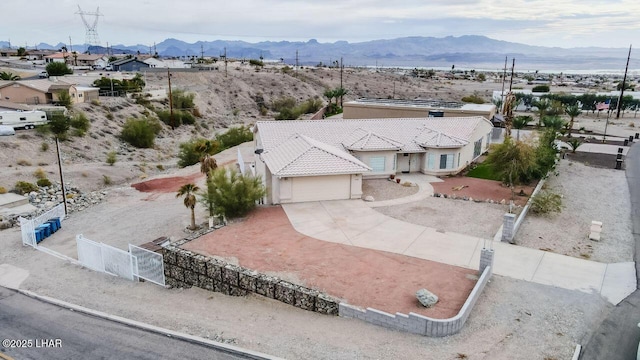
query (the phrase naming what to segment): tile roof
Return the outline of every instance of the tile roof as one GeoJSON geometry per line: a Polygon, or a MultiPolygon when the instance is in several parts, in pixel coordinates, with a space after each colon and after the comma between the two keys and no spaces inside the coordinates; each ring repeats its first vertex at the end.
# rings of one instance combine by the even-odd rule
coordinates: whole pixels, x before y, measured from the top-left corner
{"type": "Polygon", "coordinates": [[[399,152],[426,152],[425,147],[461,147],[472,140],[471,135],[475,129],[483,124],[492,127],[491,123],[482,116],[473,117],[415,118],[387,119],[344,119],[276,121],[257,121],[254,131],[258,132],[265,152],[275,148],[295,134],[300,134],[341,150],[348,152],[350,145],[364,144],[364,140],[356,144],[358,136],[371,133],[367,146],[381,145],[385,142],[392,144],[400,144],[399,152]],[[428,137],[429,131],[440,133],[439,136],[428,137]]]}
{"type": "Polygon", "coordinates": [[[262,158],[272,173],[277,176],[301,176],[364,173],[372,169],[351,155],[349,151],[373,151],[426,152],[426,148],[459,148],[468,144],[475,129],[483,125],[489,130],[492,126],[488,120],[481,116],[471,117],[424,118],[335,120],[258,121],[254,128],[260,139],[260,143],[263,149],[262,158]]]}
{"type": "Polygon", "coordinates": [[[262,153],[262,158],[273,174],[280,177],[295,176],[331,175],[364,173],[372,169],[348,153],[333,146],[321,142],[300,134],[295,134],[271,149],[262,153]]]}
{"type": "Polygon", "coordinates": [[[400,150],[403,144],[387,137],[360,128],[352,132],[342,144],[347,150],[364,151],[400,150]]]}

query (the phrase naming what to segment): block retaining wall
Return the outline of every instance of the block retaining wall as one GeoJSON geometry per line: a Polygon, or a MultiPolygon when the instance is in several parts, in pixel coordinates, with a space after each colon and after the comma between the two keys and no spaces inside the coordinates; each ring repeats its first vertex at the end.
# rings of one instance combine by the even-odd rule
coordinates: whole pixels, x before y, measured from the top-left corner
{"type": "Polygon", "coordinates": [[[448,319],[434,319],[414,313],[405,314],[401,313],[391,314],[371,308],[363,310],[345,303],[339,303],[339,313],[340,317],[356,318],[377,325],[397,330],[404,331],[431,337],[441,337],[451,335],[460,331],[464,325],[483,290],[490,278],[492,273],[491,266],[487,266],[482,273],[480,277],[463,306],[457,315],[448,319]]]}
{"type": "Polygon", "coordinates": [[[277,277],[265,275],[253,270],[234,265],[221,260],[198,254],[180,248],[180,246],[192,239],[186,238],[163,248],[163,256],[166,284],[173,287],[181,287],[188,288],[194,286],[207,290],[234,296],[244,296],[250,293],[254,293],[286,303],[305,310],[331,315],[339,315],[339,300],[321,292],[282,280],[277,277]]]}

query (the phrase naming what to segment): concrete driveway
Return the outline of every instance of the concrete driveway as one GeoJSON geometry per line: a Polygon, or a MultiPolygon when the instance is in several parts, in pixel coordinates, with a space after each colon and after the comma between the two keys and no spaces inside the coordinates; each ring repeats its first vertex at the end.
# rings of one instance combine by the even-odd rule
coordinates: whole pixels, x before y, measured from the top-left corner
{"type": "Polygon", "coordinates": [[[617,304],[636,289],[635,265],[633,262],[608,264],[585,260],[557,254],[451,232],[444,232],[431,228],[404,222],[384,215],[376,211],[362,200],[341,200],[290,204],[282,205],[291,223],[298,232],[317,239],[406,255],[463,267],[477,269],[479,264],[480,251],[483,247],[493,248],[495,252],[494,269],[495,274],[542,284],[590,293],[595,292],[599,293],[613,304],[617,304]]]}

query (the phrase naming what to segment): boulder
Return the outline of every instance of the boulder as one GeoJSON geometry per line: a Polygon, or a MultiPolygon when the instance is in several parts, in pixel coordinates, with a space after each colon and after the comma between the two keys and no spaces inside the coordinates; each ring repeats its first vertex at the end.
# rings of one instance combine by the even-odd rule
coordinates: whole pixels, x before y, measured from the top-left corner
{"type": "Polygon", "coordinates": [[[367,202],[371,202],[375,201],[374,197],[370,195],[368,195],[364,197],[363,200],[367,202]]]}
{"type": "Polygon", "coordinates": [[[416,292],[416,297],[421,304],[426,307],[429,308],[435,305],[438,301],[438,296],[426,289],[421,289],[416,292]]]}

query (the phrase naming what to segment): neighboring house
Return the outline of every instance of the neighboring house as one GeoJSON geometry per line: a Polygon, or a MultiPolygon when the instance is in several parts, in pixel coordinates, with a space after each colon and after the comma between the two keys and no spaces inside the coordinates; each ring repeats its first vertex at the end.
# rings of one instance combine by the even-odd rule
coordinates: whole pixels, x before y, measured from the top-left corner
{"type": "Polygon", "coordinates": [[[475,104],[449,101],[427,100],[372,99],[363,98],[343,103],[343,119],[398,118],[450,117],[482,116],[490,120],[496,113],[497,110],[494,104],[475,104]]]}
{"type": "Polygon", "coordinates": [[[108,63],[108,59],[105,55],[97,54],[71,54],[67,61],[70,65],[82,67],[100,68],[104,68],[108,63]]]}
{"type": "Polygon", "coordinates": [[[296,202],[361,198],[362,192],[362,178],[386,178],[395,173],[419,172],[436,176],[455,174],[461,171],[488,149],[493,125],[483,117],[442,118],[421,118],[297,121],[258,121],[254,128],[254,141],[256,157],[256,173],[261,175],[267,190],[267,203],[273,204],[296,202]]]}
{"type": "Polygon", "coordinates": [[[54,62],[58,62],[65,63],[67,62],[67,58],[71,55],[67,52],[58,52],[53,54],[45,56],[44,57],[45,63],[48,64],[54,62]]]}
{"type": "Polygon", "coordinates": [[[75,85],[58,80],[43,79],[37,80],[0,81],[0,98],[7,101],[20,104],[26,104],[33,105],[54,103],[58,101],[58,94],[61,92],[68,92],[72,99],[77,99],[77,92],[75,85]]]}
{"type": "Polygon", "coordinates": [[[150,68],[168,68],[173,69],[190,68],[191,66],[180,60],[170,59],[159,59],[151,57],[144,60],[144,62],[148,64],[150,68]]]}
{"type": "Polygon", "coordinates": [[[135,58],[124,58],[126,59],[121,59],[111,63],[110,64],[113,68],[114,71],[132,72],[136,72],[142,69],[149,68],[149,64],[135,58]]]}
{"type": "Polygon", "coordinates": [[[100,88],[95,87],[75,86],[77,92],[77,96],[74,100],[74,102],[79,103],[88,103],[94,100],[99,100],[99,92],[100,88]]]}

